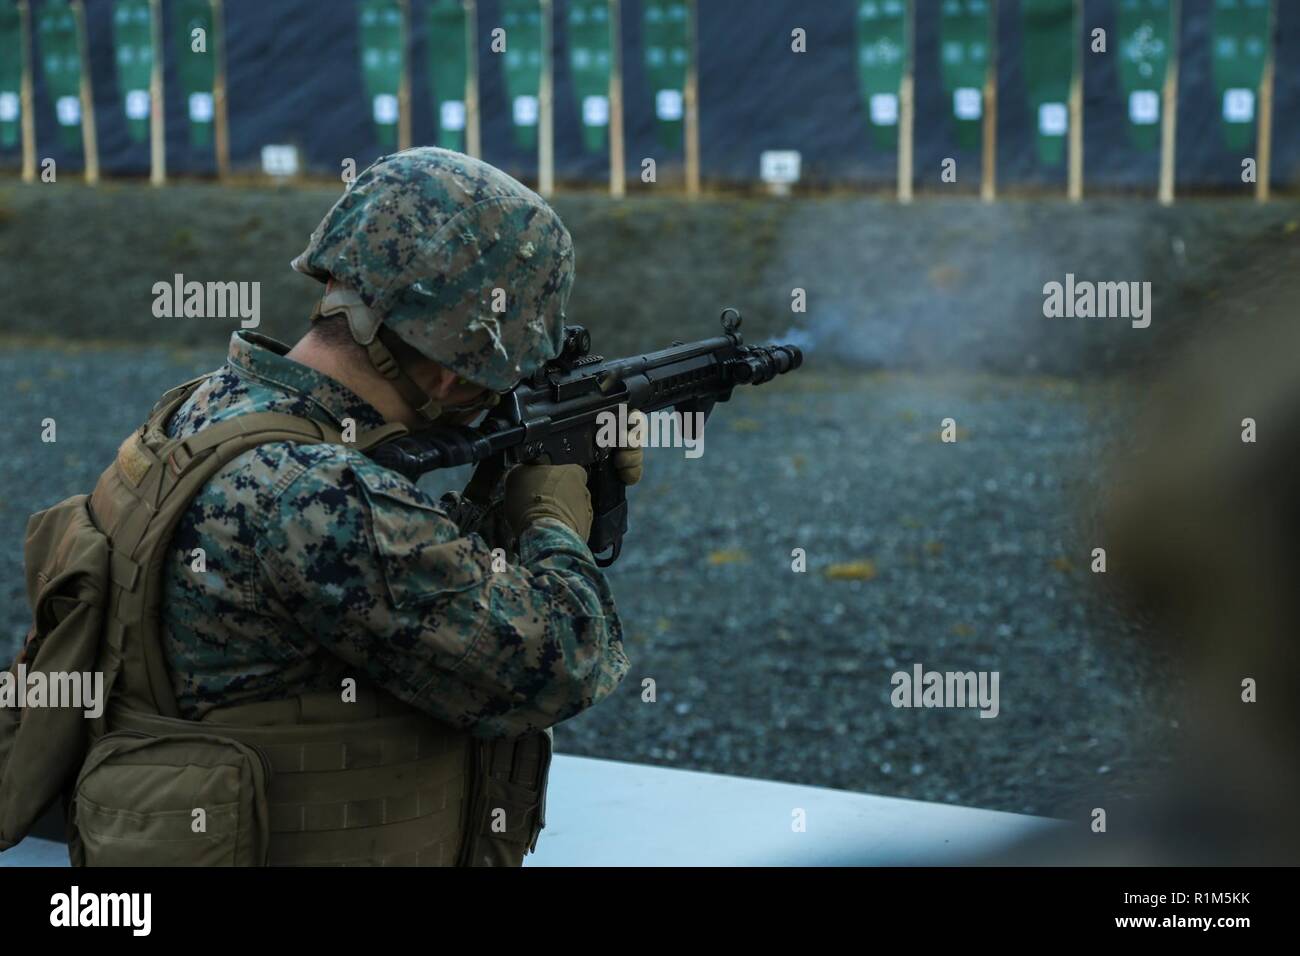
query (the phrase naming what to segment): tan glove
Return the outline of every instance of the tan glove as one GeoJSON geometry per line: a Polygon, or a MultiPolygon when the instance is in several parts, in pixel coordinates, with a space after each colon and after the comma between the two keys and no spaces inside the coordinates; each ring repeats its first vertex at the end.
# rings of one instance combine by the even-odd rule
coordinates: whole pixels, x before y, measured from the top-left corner
{"type": "Polygon", "coordinates": [[[616,473],[624,485],[634,485],[642,478],[644,466],[644,456],[643,449],[637,448],[633,449],[620,449],[613,453],[613,465],[616,473]]]}
{"type": "Polygon", "coordinates": [[[525,464],[514,467],[506,476],[504,505],[505,515],[512,530],[517,536],[537,520],[547,517],[557,519],[571,528],[585,542],[589,536],[593,517],[586,470],[578,465],[564,465],[558,466],[525,464]]]}
{"type": "MultiPolygon", "coordinates": [[[[620,449],[614,452],[612,458],[614,469],[620,480],[627,486],[635,485],[642,478],[644,467],[644,448],[640,446],[620,449]]],[[[629,433],[643,444],[647,439],[646,431],[649,422],[643,412],[634,409],[628,416],[629,433]]]]}

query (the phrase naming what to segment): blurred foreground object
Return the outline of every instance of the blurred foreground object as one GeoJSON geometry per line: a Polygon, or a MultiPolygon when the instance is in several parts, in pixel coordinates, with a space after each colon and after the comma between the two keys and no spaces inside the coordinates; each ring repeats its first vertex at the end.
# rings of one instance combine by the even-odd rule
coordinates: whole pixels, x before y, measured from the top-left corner
{"type": "MultiPolygon", "coordinates": [[[[1091,832],[1087,820],[1078,820],[1070,840],[1037,842],[1018,849],[1014,862],[1133,864],[1295,865],[1300,859],[1300,830],[1294,813],[1300,788],[1300,711],[1297,625],[1300,621],[1300,560],[1294,539],[1300,520],[1300,377],[1296,365],[1300,336],[1288,309],[1279,306],[1255,312],[1244,294],[1218,297],[1220,302],[1238,303],[1229,322],[1191,346],[1152,393],[1133,454],[1115,464],[1104,544],[1109,554],[1109,578],[1140,618],[1153,620],[1155,633],[1179,668],[1182,736],[1171,774],[1143,805],[1107,807],[1107,832],[1091,832]]],[[[1275,303],[1288,301],[1287,289],[1273,293],[1275,303]]]]}

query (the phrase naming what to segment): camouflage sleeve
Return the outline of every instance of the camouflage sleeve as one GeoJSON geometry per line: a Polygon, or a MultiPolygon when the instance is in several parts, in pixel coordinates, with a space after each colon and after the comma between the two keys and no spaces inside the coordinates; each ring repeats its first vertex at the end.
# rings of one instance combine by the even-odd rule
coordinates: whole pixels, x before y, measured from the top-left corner
{"type": "Polygon", "coordinates": [[[520,535],[518,563],[496,564],[488,544],[477,534],[465,535],[435,502],[410,482],[352,452],[322,446],[319,459],[285,487],[263,529],[256,550],[274,597],[312,638],[392,694],[436,718],[483,736],[514,735],[545,728],[583,711],[612,692],[627,671],[621,627],[609,587],[584,542],[559,521],[543,520],[520,535]]]}
{"type": "Polygon", "coordinates": [[[477,534],[493,549],[499,548],[509,552],[516,548],[517,543],[505,519],[502,497],[498,496],[486,507],[479,506],[458,492],[448,492],[439,499],[439,505],[457,526],[462,535],[477,534]]]}

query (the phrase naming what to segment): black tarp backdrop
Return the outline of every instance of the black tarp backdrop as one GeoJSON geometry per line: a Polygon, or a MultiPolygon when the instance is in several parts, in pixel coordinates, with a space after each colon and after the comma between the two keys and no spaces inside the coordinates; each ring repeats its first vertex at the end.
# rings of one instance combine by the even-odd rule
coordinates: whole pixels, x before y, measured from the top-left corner
{"type": "MultiPolygon", "coordinates": [[[[757,179],[759,153],[767,148],[801,150],[806,183],[892,189],[897,157],[871,143],[855,68],[854,0],[699,0],[701,172],[707,181],[744,183],[757,179]],[[791,29],[807,30],[808,53],[791,52],[791,29]]],[[[308,172],[338,176],[347,157],[362,166],[380,154],[361,77],[356,0],[225,0],[226,48],[231,160],[235,171],[259,170],[264,144],[296,144],[308,172]]],[[[1177,176],[1178,189],[1249,189],[1240,182],[1242,154],[1224,146],[1211,68],[1210,29],[1213,0],[1183,0],[1177,176]]],[[[1127,142],[1125,105],[1117,77],[1116,0],[1087,0],[1086,26],[1106,28],[1111,52],[1085,55],[1085,188],[1155,191],[1159,152],[1140,152],[1127,142]]],[[[918,188],[939,190],[942,159],[957,159],[959,192],[977,189],[980,152],[958,148],[949,116],[950,102],[939,81],[939,0],[917,3],[915,173],[918,188]]],[[[999,3],[998,177],[1000,188],[1064,189],[1065,165],[1043,166],[1036,156],[1021,59],[1021,9],[1017,0],[999,3]]],[[[86,0],[101,168],[106,175],[145,175],[149,168],[149,145],[130,142],[115,73],[111,0],[86,0]]],[[[629,188],[638,189],[643,158],[656,158],[660,182],[680,181],[682,156],[665,152],[656,141],[653,104],[641,54],[642,0],[623,0],[623,51],[629,188]]],[[[1276,187],[1293,186],[1300,172],[1300,2],[1278,3],[1272,180],[1276,187]]],[[[536,153],[513,145],[502,66],[490,47],[492,28],[501,23],[501,0],[478,0],[478,23],[484,158],[530,181],[536,174],[536,153]]],[[[585,152],[569,68],[565,0],[556,0],[556,172],[561,182],[600,185],[609,172],[606,154],[585,152]]],[[[210,176],[215,167],[211,148],[191,149],[184,96],[175,75],[171,5],[165,1],[167,163],[169,175],[210,176]]],[[[412,129],[415,143],[434,141],[435,128],[428,82],[426,0],[412,0],[412,129]]],[[[61,172],[82,170],[82,152],[59,145],[52,104],[37,69],[35,99],[38,158],[54,158],[61,172]]],[[[0,167],[17,168],[21,149],[0,151],[0,167]]]]}

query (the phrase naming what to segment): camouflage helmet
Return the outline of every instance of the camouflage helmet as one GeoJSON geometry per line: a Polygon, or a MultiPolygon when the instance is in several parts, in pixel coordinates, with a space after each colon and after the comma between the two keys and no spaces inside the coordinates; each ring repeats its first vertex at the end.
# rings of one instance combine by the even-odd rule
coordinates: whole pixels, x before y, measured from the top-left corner
{"type": "Polygon", "coordinates": [[[564,336],[564,312],[574,276],[574,253],[570,235],[554,211],[540,196],[499,170],[475,158],[440,148],[418,147],[380,158],[363,171],[313,232],[307,249],[292,262],[293,269],[328,283],[331,277],[350,291],[354,309],[343,304],[354,338],[365,347],[384,334],[381,324],[420,353],[473,382],[498,392],[508,389],[559,353],[564,336]]]}

